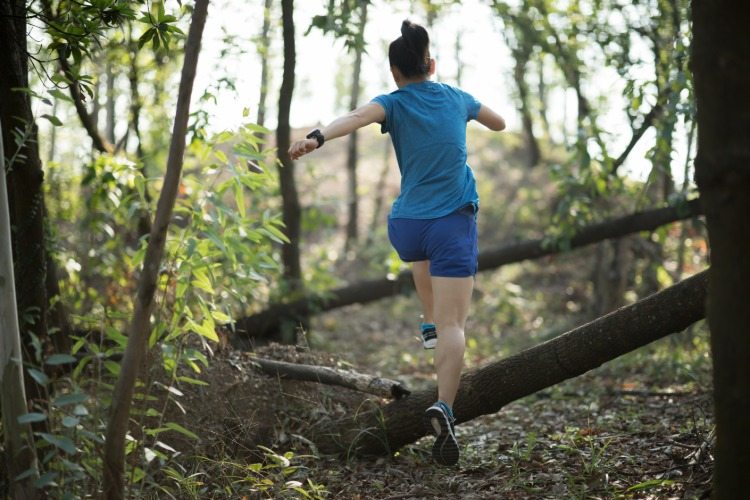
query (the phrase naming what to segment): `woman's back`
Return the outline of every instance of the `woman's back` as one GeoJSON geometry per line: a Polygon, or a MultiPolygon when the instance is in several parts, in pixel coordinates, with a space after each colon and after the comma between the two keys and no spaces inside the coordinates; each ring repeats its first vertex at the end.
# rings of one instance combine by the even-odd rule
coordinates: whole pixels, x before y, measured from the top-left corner
{"type": "Polygon", "coordinates": [[[376,97],[373,101],[381,105],[385,111],[385,120],[381,126],[381,131],[390,133],[402,176],[401,193],[393,207],[391,217],[420,218],[434,218],[443,216],[469,203],[478,203],[473,173],[466,162],[466,122],[476,118],[480,105],[470,94],[451,86],[426,80],[422,82],[408,84],[391,93],[376,97]]]}

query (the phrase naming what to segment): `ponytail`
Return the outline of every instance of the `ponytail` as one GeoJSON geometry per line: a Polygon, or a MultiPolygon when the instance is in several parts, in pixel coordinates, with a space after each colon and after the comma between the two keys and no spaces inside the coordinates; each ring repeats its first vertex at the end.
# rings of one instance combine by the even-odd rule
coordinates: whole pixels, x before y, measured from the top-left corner
{"type": "Polygon", "coordinates": [[[403,76],[407,78],[428,75],[430,66],[429,41],[429,36],[425,28],[408,20],[404,20],[401,27],[401,36],[391,43],[389,49],[389,61],[391,66],[397,67],[403,76]]]}

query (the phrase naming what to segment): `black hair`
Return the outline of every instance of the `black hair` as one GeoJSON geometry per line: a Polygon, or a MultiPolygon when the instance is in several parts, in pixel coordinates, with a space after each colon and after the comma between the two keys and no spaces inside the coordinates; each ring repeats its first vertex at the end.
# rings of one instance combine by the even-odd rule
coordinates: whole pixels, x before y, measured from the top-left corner
{"type": "Polygon", "coordinates": [[[425,28],[408,20],[404,20],[401,27],[401,36],[392,42],[389,47],[389,62],[391,66],[397,67],[403,76],[407,78],[418,76],[424,76],[428,75],[430,66],[429,41],[429,36],[425,28]]]}

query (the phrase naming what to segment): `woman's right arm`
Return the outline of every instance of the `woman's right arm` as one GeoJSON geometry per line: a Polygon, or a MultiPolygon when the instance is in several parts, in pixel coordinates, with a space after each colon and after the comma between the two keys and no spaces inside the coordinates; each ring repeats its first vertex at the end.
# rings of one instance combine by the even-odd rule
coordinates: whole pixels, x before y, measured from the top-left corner
{"type": "MultiPolygon", "coordinates": [[[[373,102],[370,102],[336,119],[326,126],[320,129],[320,131],[326,141],[347,135],[356,130],[372,123],[379,123],[385,121],[385,111],[381,105],[373,102]]],[[[313,138],[311,139],[305,139],[295,142],[290,148],[288,152],[292,159],[295,160],[302,156],[315,150],[318,146],[318,141],[313,138]]]]}
{"type": "Polygon", "coordinates": [[[478,112],[476,120],[483,125],[494,131],[500,131],[506,128],[505,120],[497,113],[488,107],[482,104],[478,112]]]}

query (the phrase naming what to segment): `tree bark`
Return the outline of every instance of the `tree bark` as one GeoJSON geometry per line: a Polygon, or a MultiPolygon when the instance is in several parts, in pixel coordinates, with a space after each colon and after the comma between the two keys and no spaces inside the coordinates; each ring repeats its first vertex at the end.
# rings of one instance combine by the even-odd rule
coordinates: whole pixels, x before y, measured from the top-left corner
{"type": "MultiPolygon", "coordinates": [[[[457,424],[499,411],[506,404],[589,371],[604,363],[672,333],[680,332],[705,316],[705,304],[708,275],[705,271],[654,295],[602,317],[518,354],[466,373],[462,377],[454,409],[457,424]]],[[[433,388],[419,391],[382,407],[375,405],[372,410],[359,412],[345,421],[323,422],[315,429],[315,440],[322,452],[353,452],[359,455],[379,455],[393,453],[406,444],[414,442],[425,434],[422,422],[423,411],[437,398],[437,389],[433,388]]]]}
{"type": "Polygon", "coordinates": [[[517,33],[517,49],[512,51],[515,60],[513,73],[515,82],[519,93],[519,110],[521,114],[523,128],[527,144],[528,158],[528,166],[533,167],[537,165],[541,158],[541,150],[533,129],[533,120],[529,100],[529,89],[526,80],[526,76],[527,68],[533,47],[529,46],[521,33],[517,33]]]}
{"type": "MultiPolygon", "coordinates": [[[[356,130],[348,136],[347,164],[348,182],[348,215],[345,242],[345,253],[350,251],[355,245],[359,236],[359,226],[358,222],[359,214],[357,169],[358,157],[358,134],[356,130]]],[[[349,109],[354,110],[358,106],[361,86],[360,82],[362,59],[364,51],[364,34],[367,21],[367,14],[368,2],[361,2],[358,27],[358,34],[354,50],[354,58],[349,109]]]]}
{"type": "Polygon", "coordinates": [[[186,44],[174,124],[165,177],[149,239],[141,276],[139,280],[133,315],[128,332],[128,342],[121,367],[121,371],[114,390],[104,449],[104,492],[107,499],[122,499],[124,492],[124,473],[125,441],[136,378],[144,361],[150,329],[150,319],[154,304],[154,297],[169,224],[177,193],[182,169],[191,97],[202,36],[207,14],[208,0],[196,0],[186,44]]]}
{"type": "MultiPolygon", "coordinates": [[[[5,175],[0,175],[0,337],[0,400],[5,450],[7,478],[14,498],[23,499],[36,498],[36,492],[33,482],[39,476],[37,471],[22,482],[13,479],[27,470],[38,471],[37,462],[30,424],[20,424],[17,418],[27,413],[27,407],[20,335],[16,305],[9,210],[5,175]]],[[[0,171],[5,172],[4,151],[3,145],[0,140],[0,171]]],[[[0,133],[3,126],[0,121],[0,133]]]]}
{"type": "MultiPolygon", "coordinates": [[[[238,348],[252,347],[253,339],[278,340],[280,324],[283,318],[293,318],[305,316],[357,303],[365,303],[397,295],[413,288],[411,271],[404,271],[397,276],[395,280],[381,279],[364,281],[330,291],[323,296],[306,297],[286,303],[271,305],[265,310],[251,316],[239,319],[234,325],[236,335],[232,336],[232,340],[238,348]]],[[[633,214],[625,217],[598,224],[582,229],[569,243],[569,248],[576,248],[642,231],[651,231],[661,226],[675,221],[697,216],[701,213],[701,208],[698,200],[692,200],[683,206],[662,208],[633,214]]],[[[559,253],[560,249],[543,238],[484,252],[479,255],[479,271],[490,270],[508,264],[559,253]]]]}
{"type": "Polygon", "coordinates": [[[92,141],[93,148],[102,153],[113,153],[115,149],[114,145],[105,138],[99,131],[96,119],[86,110],[85,99],[80,84],[70,65],[62,53],[58,53],[61,70],[68,81],[70,95],[73,100],[76,111],[82,124],[92,141]]]}
{"type": "Polygon", "coordinates": [[[106,72],[106,100],[105,107],[106,125],[105,138],[113,145],[116,141],[115,135],[116,115],[116,98],[114,80],[115,82],[115,74],[112,61],[108,59],[105,64],[106,72]]]}
{"type": "Polygon", "coordinates": [[[290,111],[295,81],[296,52],[295,43],[295,30],[293,16],[294,7],[293,0],[282,0],[282,16],[284,47],[284,64],[282,81],[279,99],[278,124],[276,133],[278,153],[280,163],[279,178],[282,201],[283,220],[286,227],[285,233],[289,240],[282,248],[283,275],[288,280],[293,292],[301,290],[302,279],[299,244],[301,223],[301,211],[295,179],[295,165],[288,153],[290,145],[290,111]]]}
{"type": "Polygon", "coordinates": [[[698,146],[695,164],[697,182],[705,210],[711,253],[711,263],[707,311],[713,357],[716,436],[713,498],[719,499],[736,498],[739,492],[747,490],[747,474],[750,469],[750,375],[750,336],[747,331],[750,320],[750,197],[750,144],[748,140],[750,122],[750,39],[747,35],[747,27],[750,23],[750,3],[738,0],[692,0],[693,41],[692,66],[697,107],[698,146]]]}
{"type": "MultiPolygon", "coordinates": [[[[43,172],[38,146],[38,133],[31,107],[30,98],[26,93],[13,89],[28,88],[28,60],[26,38],[26,10],[24,0],[0,1],[0,63],[0,121],[3,125],[2,140],[6,156],[13,159],[13,164],[7,164],[2,174],[6,176],[12,234],[12,241],[16,296],[25,360],[34,364],[40,363],[34,348],[33,337],[42,342],[43,348],[49,347],[48,327],[47,323],[48,301],[46,286],[47,259],[45,243],[44,222],[45,212],[43,188],[43,172]],[[18,133],[23,141],[19,148],[16,144],[13,131],[18,133]]],[[[45,392],[31,377],[26,376],[25,383],[29,400],[44,399],[45,392]]]]}
{"type": "MultiPolygon", "coordinates": [[[[264,4],[262,29],[258,46],[258,51],[261,58],[261,71],[260,90],[257,115],[257,124],[261,126],[265,125],[266,108],[269,80],[270,38],[269,36],[271,24],[271,16],[272,0],[265,0],[264,4]]],[[[262,134],[258,133],[262,139],[262,134]]]]}
{"type": "MultiPolygon", "coordinates": [[[[144,150],[141,129],[141,112],[143,105],[143,100],[140,93],[139,86],[139,74],[137,42],[133,37],[132,26],[129,26],[129,32],[128,55],[130,62],[128,77],[131,96],[130,113],[130,118],[131,124],[136,140],[136,155],[141,173],[144,178],[148,178],[146,170],[147,159],[144,150]]],[[[151,227],[149,208],[152,198],[147,182],[143,188],[146,205],[140,208],[139,212],[137,230],[137,238],[139,239],[150,233],[151,227]]],[[[127,144],[123,144],[124,149],[127,144]]]]}

